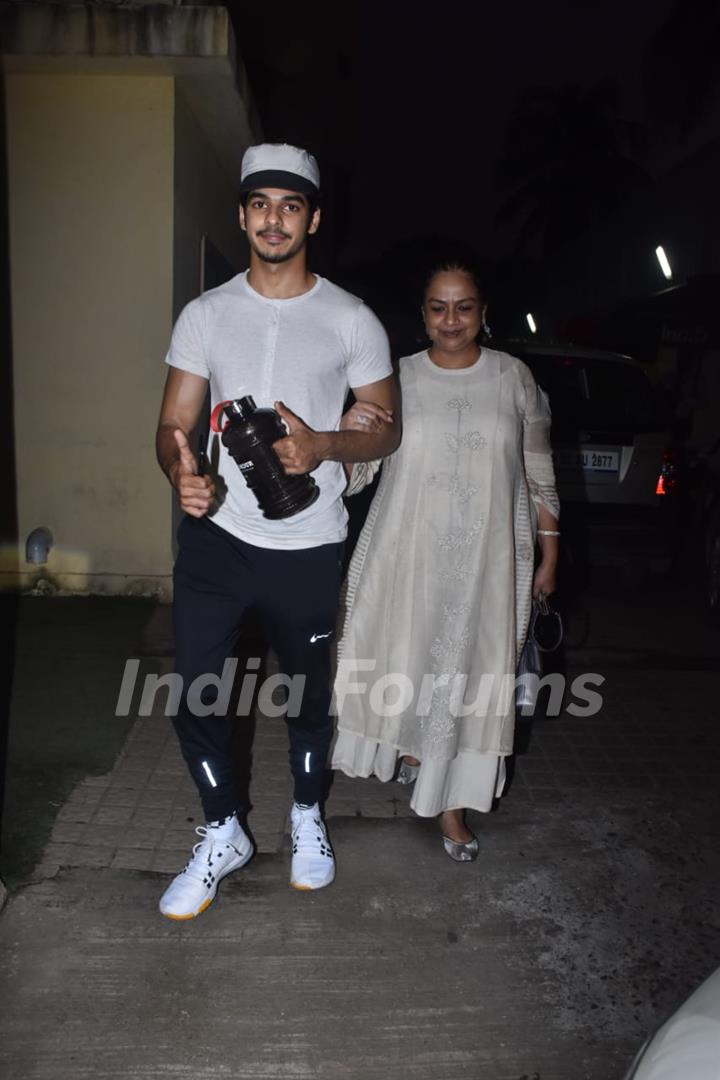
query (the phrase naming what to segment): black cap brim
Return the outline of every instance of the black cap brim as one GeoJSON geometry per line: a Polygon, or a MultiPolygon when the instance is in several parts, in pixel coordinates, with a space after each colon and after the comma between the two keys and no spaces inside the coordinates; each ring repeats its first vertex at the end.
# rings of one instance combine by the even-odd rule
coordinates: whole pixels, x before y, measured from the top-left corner
{"type": "Polygon", "coordinates": [[[241,182],[240,191],[243,193],[265,187],[272,187],[291,191],[307,195],[318,195],[318,189],[311,181],[294,173],[278,170],[264,170],[249,175],[241,182]]]}

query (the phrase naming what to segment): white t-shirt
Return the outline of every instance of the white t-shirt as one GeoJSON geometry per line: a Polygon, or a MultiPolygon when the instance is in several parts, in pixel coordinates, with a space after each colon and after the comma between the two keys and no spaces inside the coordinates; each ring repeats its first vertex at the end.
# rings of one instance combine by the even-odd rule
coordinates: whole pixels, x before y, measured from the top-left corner
{"type": "MultiPolygon", "coordinates": [[[[279,399],[315,431],[334,431],[338,426],[348,390],[384,379],[392,372],[387,336],[379,320],[361,300],[319,276],[310,291],[287,300],[263,297],[248,284],[246,271],[187,304],[175,324],[166,363],[210,380],[212,406],[221,401],[251,395],[258,407],[271,407],[279,399]]],[[[284,520],[266,520],[238,468],[217,435],[211,435],[207,459],[214,460],[219,445],[218,472],[227,486],[227,495],[211,520],[244,541],[264,548],[301,549],[344,540],[347,516],[341,496],[347,484],[344,468],[339,462],[323,461],[313,473],[321,494],[309,508],[284,520]]]]}

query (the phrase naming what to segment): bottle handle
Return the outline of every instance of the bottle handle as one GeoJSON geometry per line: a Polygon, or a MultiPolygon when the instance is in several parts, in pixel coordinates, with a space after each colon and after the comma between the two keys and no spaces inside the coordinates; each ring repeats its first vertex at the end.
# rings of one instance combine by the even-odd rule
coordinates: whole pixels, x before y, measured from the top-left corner
{"type": "Polygon", "coordinates": [[[231,400],[225,400],[217,404],[212,411],[210,419],[210,425],[211,429],[214,433],[221,434],[227,427],[230,421],[226,421],[222,426],[219,422],[222,411],[226,405],[231,404],[231,400]]]}

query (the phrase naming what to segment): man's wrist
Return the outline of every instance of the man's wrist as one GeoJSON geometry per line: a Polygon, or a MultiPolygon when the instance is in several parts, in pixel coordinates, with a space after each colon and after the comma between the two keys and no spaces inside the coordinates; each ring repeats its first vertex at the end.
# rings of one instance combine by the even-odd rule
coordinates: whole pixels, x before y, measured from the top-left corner
{"type": "Polygon", "coordinates": [[[313,447],[315,455],[320,461],[333,460],[332,454],[336,447],[334,437],[336,433],[331,432],[315,431],[313,438],[313,447]]]}
{"type": "Polygon", "coordinates": [[[389,451],[377,445],[377,435],[350,430],[340,431],[316,432],[316,440],[314,446],[316,454],[322,460],[329,460],[342,463],[354,463],[370,461],[385,456],[389,451]]]}
{"type": "Polygon", "coordinates": [[[176,477],[177,471],[180,464],[180,458],[178,457],[170,462],[166,469],[166,475],[172,487],[177,489],[176,477]]]}

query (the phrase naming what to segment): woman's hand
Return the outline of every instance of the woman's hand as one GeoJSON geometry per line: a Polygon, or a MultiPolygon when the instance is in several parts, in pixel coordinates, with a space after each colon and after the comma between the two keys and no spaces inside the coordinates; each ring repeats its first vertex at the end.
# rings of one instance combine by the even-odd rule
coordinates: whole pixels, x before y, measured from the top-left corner
{"type": "Polygon", "coordinates": [[[384,424],[393,424],[393,412],[371,402],[363,401],[358,401],[342,416],[339,431],[350,430],[360,431],[370,434],[375,434],[382,430],[384,424]]]}
{"type": "Polygon", "coordinates": [[[538,599],[541,592],[545,595],[551,595],[556,589],[556,573],[559,555],[559,543],[560,535],[558,519],[547,508],[544,504],[540,503],[537,508],[538,518],[538,531],[537,540],[540,550],[541,560],[536,569],[533,582],[533,599],[538,599]]]}
{"type": "Polygon", "coordinates": [[[556,585],[556,564],[554,560],[550,562],[544,559],[538,566],[534,574],[532,595],[534,599],[538,599],[540,592],[547,596],[551,595],[555,591],[556,585]]]}

